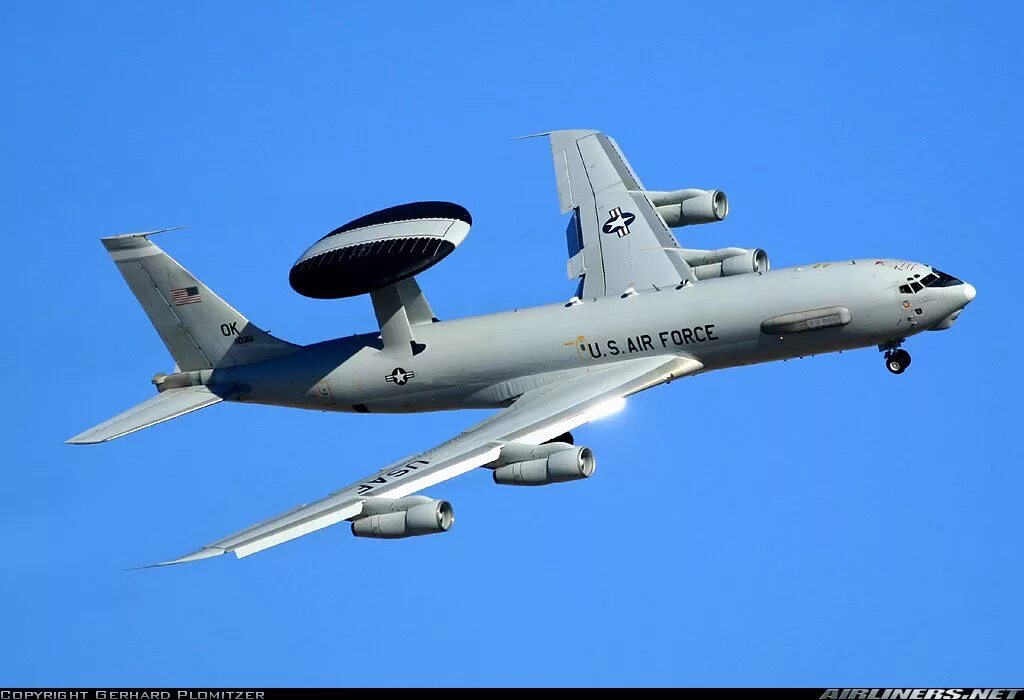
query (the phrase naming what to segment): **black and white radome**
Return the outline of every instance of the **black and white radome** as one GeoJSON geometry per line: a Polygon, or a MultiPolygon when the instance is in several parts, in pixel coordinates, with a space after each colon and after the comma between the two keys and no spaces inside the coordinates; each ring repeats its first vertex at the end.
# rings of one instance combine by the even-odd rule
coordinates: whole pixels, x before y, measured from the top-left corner
{"type": "Polygon", "coordinates": [[[415,275],[436,264],[449,255],[465,239],[472,223],[471,215],[464,207],[450,202],[426,201],[398,205],[363,216],[333,230],[314,244],[301,255],[290,271],[289,280],[293,289],[304,296],[322,299],[344,298],[368,293],[415,275]]]}

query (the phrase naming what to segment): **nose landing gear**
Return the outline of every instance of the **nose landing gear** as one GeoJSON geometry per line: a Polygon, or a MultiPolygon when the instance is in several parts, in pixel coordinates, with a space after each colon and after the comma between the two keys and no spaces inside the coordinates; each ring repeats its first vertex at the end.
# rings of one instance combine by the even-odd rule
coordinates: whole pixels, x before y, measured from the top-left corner
{"type": "Polygon", "coordinates": [[[884,352],[886,368],[893,374],[902,374],[911,363],[911,355],[905,350],[899,348],[902,343],[902,339],[878,346],[880,351],[884,352]]]}

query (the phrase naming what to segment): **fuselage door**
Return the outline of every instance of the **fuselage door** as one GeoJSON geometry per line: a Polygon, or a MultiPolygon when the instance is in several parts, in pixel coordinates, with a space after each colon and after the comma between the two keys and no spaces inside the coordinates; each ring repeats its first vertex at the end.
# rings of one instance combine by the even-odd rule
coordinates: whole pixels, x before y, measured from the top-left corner
{"type": "Polygon", "coordinates": [[[929,279],[935,276],[930,274],[923,278],[921,274],[915,274],[902,281],[898,288],[898,298],[900,299],[901,323],[913,327],[919,325],[931,307],[939,302],[939,296],[935,289],[925,286],[929,279]]]}
{"type": "Polygon", "coordinates": [[[325,380],[323,380],[317,383],[317,391],[324,405],[329,406],[335,405],[335,400],[331,391],[329,383],[325,380]]]}
{"type": "Polygon", "coordinates": [[[898,325],[901,327],[912,327],[916,324],[914,311],[915,295],[909,283],[899,285],[898,289],[899,317],[898,325]]]}

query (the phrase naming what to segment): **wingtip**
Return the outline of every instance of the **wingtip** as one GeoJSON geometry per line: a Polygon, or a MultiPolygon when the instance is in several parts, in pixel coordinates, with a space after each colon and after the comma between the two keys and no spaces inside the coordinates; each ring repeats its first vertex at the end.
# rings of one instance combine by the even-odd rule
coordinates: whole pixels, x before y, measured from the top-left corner
{"type": "Polygon", "coordinates": [[[101,240],[109,240],[138,237],[146,237],[151,235],[155,235],[168,232],[187,229],[189,227],[184,225],[177,226],[169,227],[149,231],[137,232],[131,232],[102,237],[101,240]]]}
{"type": "Polygon", "coordinates": [[[545,132],[540,132],[532,134],[518,136],[512,137],[512,140],[524,140],[548,136],[554,132],[548,131],[545,132]]]}
{"type": "Polygon", "coordinates": [[[127,568],[126,571],[134,571],[166,567],[216,557],[225,554],[227,550],[209,547],[204,547],[199,550],[176,559],[140,566],[127,568]]]}
{"type": "Polygon", "coordinates": [[[100,440],[96,440],[84,439],[79,435],[78,435],[64,441],[64,444],[69,445],[82,445],[97,444],[104,441],[100,440]]]}
{"type": "Polygon", "coordinates": [[[567,137],[573,139],[577,139],[596,134],[603,133],[598,130],[592,129],[557,129],[521,136],[513,137],[513,140],[522,140],[543,137],[549,137],[553,139],[557,137],[567,137]]]}
{"type": "Polygon", "coordinates": [[[71,445],[87,445],[98,444],[109,441],[112,438],[106,437],[101,437],[98,439],[94,437],[97,433],[100,426],[96,426],[73,436],[64,441],[64,444],[71,445]]]}

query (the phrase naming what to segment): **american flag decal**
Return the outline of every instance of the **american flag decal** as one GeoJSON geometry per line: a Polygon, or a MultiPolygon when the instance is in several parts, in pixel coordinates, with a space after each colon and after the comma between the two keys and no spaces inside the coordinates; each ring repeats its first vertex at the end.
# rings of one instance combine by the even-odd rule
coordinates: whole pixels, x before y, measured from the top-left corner
{"type": "Polygon", "coordinates": [[[173,289],[170,292],[170,297],[173,305],[177,306],[195,303],[199,303],[203,300],[200,297],[198,288],[194,286],[190,287],[173,289]]]}

